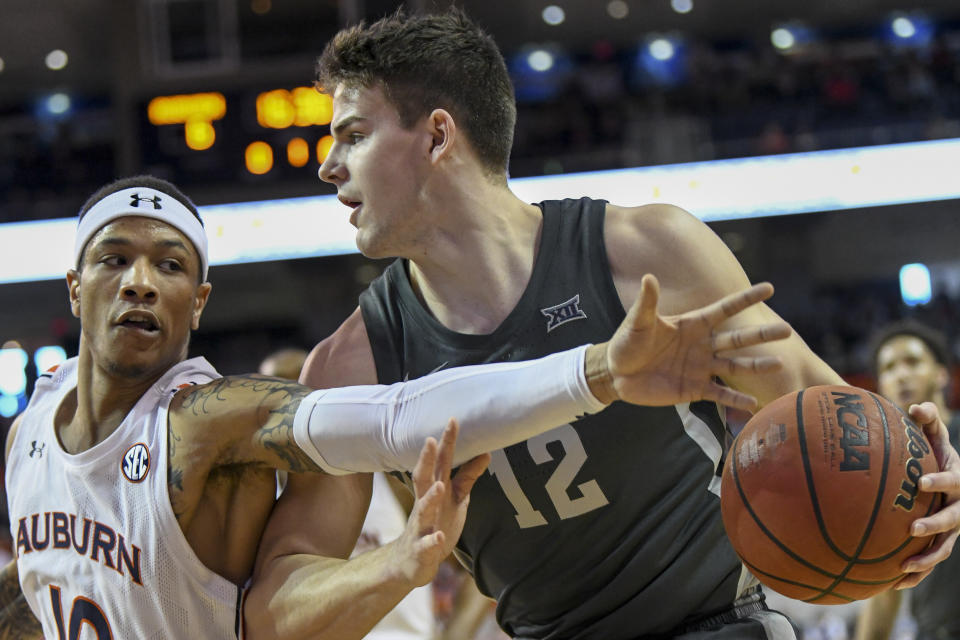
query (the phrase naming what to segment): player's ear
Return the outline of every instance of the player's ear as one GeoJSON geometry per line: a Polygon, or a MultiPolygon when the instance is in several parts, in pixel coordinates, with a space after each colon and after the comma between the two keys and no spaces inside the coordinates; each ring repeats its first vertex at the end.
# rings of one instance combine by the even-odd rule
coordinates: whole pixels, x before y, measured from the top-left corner
{"type": "Polygon", "coordinates": [[[428,127],[431,137],[431,142],[430,153],[431,161],[435,163],[448,154],[456,137],[457,127],[452,115],[446,109],[435,109],[428,117],[428,127]]]}
{"type": "Polygon", "coordinates": [[[80,318],[80,275],[78,271],[71,269],[66,273],[66,280],[72,316],[80,318]]]}
{"type": "Polygon", "coordinates": [[[194,307],[192,315],[192,329],[195,330],[199,328],[199,321],[209,297],[212,287],[211,283],[205,282],[197,286],[194,302],[194,307]]]}

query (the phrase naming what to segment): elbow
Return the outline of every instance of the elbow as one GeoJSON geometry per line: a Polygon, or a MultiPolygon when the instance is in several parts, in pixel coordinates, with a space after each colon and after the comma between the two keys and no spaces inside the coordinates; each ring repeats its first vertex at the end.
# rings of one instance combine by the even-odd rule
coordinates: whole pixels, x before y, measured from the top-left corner
{"type": "Polygon", "coordinates": [[[241,612],[242,636],[246,640],[275,640],[279,637],[276,633],[269,611],[269,599],[262,588],[258,588],[254,583],[244,598],[241,612]]]}

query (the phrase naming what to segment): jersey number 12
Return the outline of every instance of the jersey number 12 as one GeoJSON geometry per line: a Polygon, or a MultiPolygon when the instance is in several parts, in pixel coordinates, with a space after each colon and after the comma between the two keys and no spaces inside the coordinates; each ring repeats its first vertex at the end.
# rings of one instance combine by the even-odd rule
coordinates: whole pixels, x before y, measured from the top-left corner
{"type": "MultiPolygon", "coordinates": [[[[572,425],[567,424],[531,438],[526,441],[528,450],[535,464],[543,464],[554,459],[545,446],[551,442],[559,442],[564,450],[564,456],[545,484],[545,488],[561,520],[578,516],[606,505],[608,500],[594,478],[576,486],[581,495],[572,499],[567,491],[587,459],[587,455],[579,436],[572,425]]],[[[492,452],[488,470],[496,479],[516,512],[516,519],[521,529],[546,525],[547,521],[541,512],[533,507],[520,485],[503,449],[492,452]]]]}

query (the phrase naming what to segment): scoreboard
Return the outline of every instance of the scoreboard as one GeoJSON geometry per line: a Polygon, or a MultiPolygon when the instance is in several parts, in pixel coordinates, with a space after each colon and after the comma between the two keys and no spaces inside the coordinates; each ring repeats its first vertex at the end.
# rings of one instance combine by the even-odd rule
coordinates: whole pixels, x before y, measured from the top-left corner
{"type": "Polygon", "coordinates": [[[162,164],[172,168],[180,184],[201,181],[212,182],[257,176],[280,178],[313,177],[332,145],[329,127],[332,116],[332,99],[309,86],[228,93],[215,91],[152,97],[142,108],[141,135],[144,163],[148,166],[162,164]]]}

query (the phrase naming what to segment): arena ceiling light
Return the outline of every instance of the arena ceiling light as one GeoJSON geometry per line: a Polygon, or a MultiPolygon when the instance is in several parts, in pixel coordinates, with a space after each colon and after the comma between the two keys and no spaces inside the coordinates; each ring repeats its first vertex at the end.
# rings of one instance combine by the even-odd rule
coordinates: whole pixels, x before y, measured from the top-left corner
{"type": "Polygon", "coordinates": [[[896,12],[890,15],[884,30],[884,40],[895,46],[926,47],[932,42],[935,30],[932,20],[922,12],[915,11],[910,13],[896,12]]]}
{"type": "Polygon", "coordinates": [[[771,31],[770,40],[774,47],[783,51],[788,50],[794,47],[796,43],[796,39],[792,31],[787,27],[777,27],[771,31]]]}
{"type": "Polygon", "coordinates": [[[565,13],[563,9],[556,5],[549,5],[544,8],[541,14],[543,20],[547,25],[556,26],[562,24],[565,20],[565,13]]]}
{"type": "Polygon", "coordinates": [[[682,82],[686,75],[686,65],[687,47],[682,36],[676,33],[668,34],[658,34],[654,33],[646,36],[638,48],[634,62],[633,81],[640,86],[674,86],[682,82]]]}
{"type": "Polygon", "coordinates": [[[771,30],[770,35],[771,44],[780,52],[786,54],[793,53],[814,42],[815,38],[814,32],[805,24],[799,21],[791,21],[775,25],[771,30]]]}
{"type": "Polygon", "coordinates": [[[611,0],[606,7],[607,13],[613,18],[619,20],[626,18],[629,13],[629,7],[624,0],[611,0]]]}
{"type": "Polygon", "coordinates": [[[61,116],[66,114],[70,111],[72,104],[71,98],[65,93],[59,92],[48,96],[44,102],[44,107],[47,113],[54,116],[61,116]]]}
{"type": "Polygon", "coordinates": [[[671,0],[671,7],[676,13],[685,14],[690,12],[693,8],[693,0],[671,0]]]}
{"type": "Polygon", "coordinates": [[[61,70],[68,64],[69,58],[66,52],[60,49],[56,49],[49,52],[45,57],[45,63],[48,68],[52,70],[61,70]]]}

